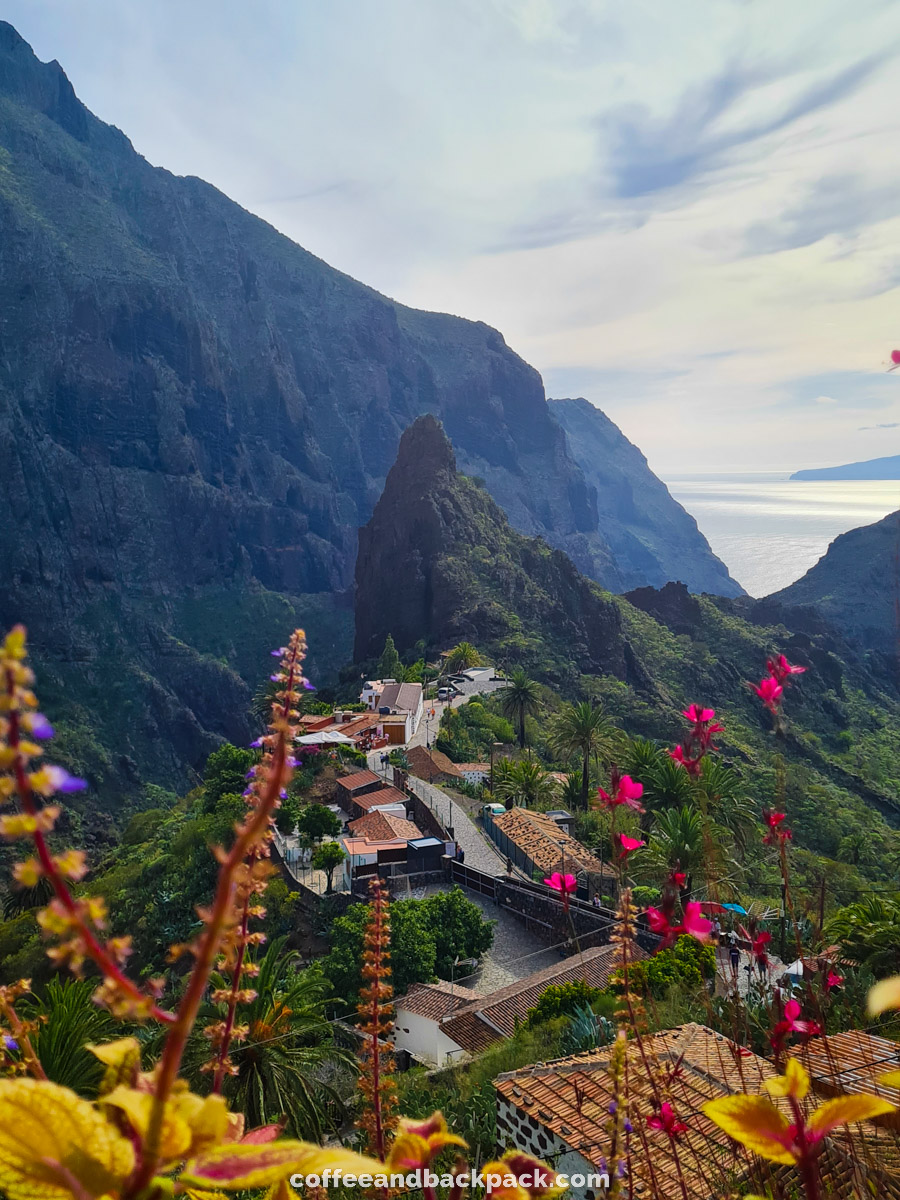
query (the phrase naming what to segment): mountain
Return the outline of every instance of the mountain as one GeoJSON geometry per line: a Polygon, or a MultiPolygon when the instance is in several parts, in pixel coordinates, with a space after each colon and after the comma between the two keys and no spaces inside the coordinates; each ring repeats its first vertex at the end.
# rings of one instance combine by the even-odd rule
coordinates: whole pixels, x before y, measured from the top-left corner
{"type": "Polygon", "coordinates": [[[405,431],[383,492],[367,525],[360,529],[356,571],[354,659],[360,662],[378,655],[389,632],[401,652],[412,650],[421,639],[434,650],[461,640],[470,640],[502,662],[512,658],[552,674],[577,661],[580,670],[625,677],[625,654],[618,609],[600,587],[579,573],[567,555],[513,529],[499,506],[479,483],[459,473],[451,444],[436,417],[424,415],[405,431]]]}
{"type": "Polygon", "coordinates": [[[773,750],[782,748],[787,762],[786,803],[799,824],[797,844],[834,859],[841,839],[853,825],[878,828],[887,845],[896,843],[887,825],[900,823],[900,793],[894,764],[900,748],[900,692],[896,675],[880,674],[871,661],[817,613],[752,600],[691,595],[682,582],[613,595],[579,573],[565,554],[516,531],[484,488],[458,470],[451,445],[437,420],[429,414],[418,419],[402,436],[397,457],[369,523],[360,531],[356,581],[356,658],[361,664],[378,656],[390,631],[401,651],[446,648],[459,640],[470,640],[496,664],[524,666],[533,677],[554,687],[564,699],[597,698],[628,733],[674,744],[682,737],[681,712],[693,701],[713,706],[726,727],[723,751],[744,773],[750,793],[763,802],[774,793],[773,750]],[[767,657],[781,652],[808,669],[789,690],[785,735],[775,743],[770,716],[747,684],[764,674],[767,657]]]}
{"type": "MultiPolygon", "coordinates": [[[[331,268],[197,178],[179,178],[144,161],[122,132],[98,120],[82,105],[58,62],[41,63],[11,25],[0,22],[0,503],[0,625],[26,621],[71,760],[113,798],[137,792],[141,778],[172,787],[184,785],[221,738],[246,739],[250,699],[267,646],[300,622],[311,630],[311,674],[326,677],[350,656],[357,529],[369,520],[405,428],[424,412],[437,413],[453,439],[462,469],[480,478],[516,528],[568,551],[583,571],[617,589],[651,577],[610,542],[625,545],[608,505],[603,508],[546,401],[540,377],[485,324],[406,308],[331,268]]],[[[719,565],[698,533],[689,554],[713,574],[719,565]]],[[[723,574],[720,590],[740,590],[723,574]]],[[[659,486],[647,470],[642,486],[659,486]]]]}
{"type": "Polygon", "coordinates": [[[566,432],[568,450],[595,491],[600,527],[604,532],[623,581],[622,591],[648,584],[659,587],[670,581],[683,581],[691,591],[730,596],[741,594],[722,562],[711,553],[694,519],[672,498],[665,484],[652,473],[643,454],[603,412],[583,398],[549,400],[552,414],[566,432]],[[709,552],[696,552],[701,543],[709,552]]]}
{"type": "Polygon", "coordinates": [[[778,606],[790,615],[790,610],[813,607],[818,616],[867,649],[887,655],[895,671],[900,635],[900,511],[873,524],[852,530],[837,537],[819,561],[799,580],[759,602],[766,607],[778,606]]]}
{"type": "Polygon", "coordinates": [[[840,466],[800,470],[791,474],[790,479],[796,481],[829,480],[900,480],[900,454],[840,466]]]}

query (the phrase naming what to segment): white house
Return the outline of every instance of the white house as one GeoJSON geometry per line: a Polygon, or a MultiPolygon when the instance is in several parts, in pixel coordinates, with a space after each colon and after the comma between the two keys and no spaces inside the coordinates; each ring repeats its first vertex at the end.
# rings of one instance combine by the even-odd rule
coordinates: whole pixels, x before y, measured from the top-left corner
{"type": "Polygon", "coordinates": [[[461,764],[456,764],[457,769],[462,775],[465,782],[476,786],[488,782],[490,775],[490,763],[463,763],[461,764]]]}
{"type": "Polygon", "coordinates": [[[434,983],[417,985],[408,993],[395,1002],[394,1037],[396,1048],[405,1049],[417,1059],[440,1067],[467,1057],[459,1044],[441,1030],[441,1021],[460,1007],[476,1002],[478,998],[477,993],[469,988],[439,980],[434,983]]]}
{"type": "Polygon", "coordinates": [[[360,702],[365,704],[369,710],[374,711],[377,706],[378,699],[387,685],[396,683],[395,679],[387,679],[385,680],[369,680],[364,682],[360,695],[360,702]]]}
{"type": "Polygon", "coordinates": [[[387,709],[390,714],[406,715],[406,742],[410,739],[417,730],[424,711],[424,697],[422,683],[403,683],[387,682],[377,700],[376,708],[380,713],[387,709]]]}

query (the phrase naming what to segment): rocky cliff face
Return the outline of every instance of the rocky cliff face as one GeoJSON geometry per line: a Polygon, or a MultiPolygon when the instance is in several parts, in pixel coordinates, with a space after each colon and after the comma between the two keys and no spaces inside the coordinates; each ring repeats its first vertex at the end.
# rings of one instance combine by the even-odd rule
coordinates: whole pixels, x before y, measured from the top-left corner
{"type": "Polygon", "coordinates": [[[742,595],[742,589],[730,576],[726,567],[713,553],[693,518],[672,498],[665,484],[651,472],[644,456],[603,412],[583,398],[550,400],[550,412],[566,433],[568,449],[596,494],[599,528],[607,542],[619,576],[618,592],[645,585],[660,587],[670,581],[685,583],[691,592],[730,596],[742,595]]]}
{"type": "Polygon", "coordinates": [[[358,527],[369,520],[404,429],[425,411],[438,414],[453,439],[462,468],[482,478],[515,527],[569,551],[584,571],[614,587],[647,580],[633,562],[624,573],[611,547],[615,522],[598,516],[597,496],[548,407],[539,376],[486,325],[405,308],[332,269],[198,179],[175,177],[138,156],[125,136],[84,109],[58,63],[41,64],[11,26],[0,21],[0,501],[0,624],[26,620],[51,687],[67,695],[72,759],[102,787],[129,788],[139,775],[181,787],[220,736],[245,737],[247,705],[268,644],[299,622],[311,630],[313,675],[322,674],[350,656],[352,614],[346,596],[353,579],[358,527]],[[81,736],[100,721],[99,741],[81,736]]]}
{"type": "Polygon", "coordinates": [[[799,610],[813,606],[819,620],[826,620],[845,637],[895,660],[900,643],[900,513],[894,513],[873,524],[855,529],[839,536],[831,543],[825,555],[798,581],[759,602],[763,609],[777,607],[786,611],[788,621],[799,619],[799,610]]]}
{"type": "Polygon", "coordinates": [[[379,653],[389,632],[402,653],[423,639],[430,648],[443,648],[458,640],[470,640],[502,662],[512,657],[547,677],[567,672],[575,663],[582,672],[626,677],[626,654],[618,607],[598,586],[580,574],[566,555],[514,530],[489,494],[474,481],[458,473],[453,449],[438,421],[430,415],[419,418],[401,437],[398,455],[370,521],[360,531],[356,578],[356,659],[362,661],[379,653]]]}

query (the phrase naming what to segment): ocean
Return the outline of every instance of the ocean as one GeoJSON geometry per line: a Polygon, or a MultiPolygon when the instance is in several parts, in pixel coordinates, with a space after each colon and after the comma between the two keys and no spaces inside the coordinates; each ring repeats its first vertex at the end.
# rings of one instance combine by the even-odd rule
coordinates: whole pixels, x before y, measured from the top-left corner
{"type": "Polygon", "coordinates": [[[821,557],[837,534],[871,523],[900,508],[900,481],[789,481],[788,473],[671,476],[664,479],[672,495],[693,515],[714,551],[749,594],[758,598],[781,589],[802,576],[821,557]]]}

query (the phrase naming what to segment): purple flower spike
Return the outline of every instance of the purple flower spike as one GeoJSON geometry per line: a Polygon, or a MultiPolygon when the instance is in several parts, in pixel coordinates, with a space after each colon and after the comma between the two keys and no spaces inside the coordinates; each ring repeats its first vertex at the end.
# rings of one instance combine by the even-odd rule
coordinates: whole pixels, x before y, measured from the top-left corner
{"type": "Polygon", "coordinates": [[[243,798],[247,798],[253,794],[253,789],[249,787],[243,791],[242,796],[243,798]]]}
{"type": "Polygon", "coordinates": [[[49,765],[45,769],[56,792],[69,793],[85,790],[88,786],[87,781],[71,775],[61,767],[49,765]]]}
{"type": "Polygon", "coordinates": [[[9,1036],[4,1036],[4,1045],[6,1049],[11,1052],[19,1051],[19,1044],[15,1039],[9,1036]]]}
{"type": "Polygon", "coordinates": [[[247,771],[245,775],[245,780],[252,780],[255,776],[255,767],[247,771]]]}
{"type": "Polygon", "coordinates": [[[617,1111],[618,1106],[616,1101],[612,1100],[608,1106],[608,1113],[611,1115],[615,1115],[617,1111]]]}
{"type": "Polygon", "coordinates": [[[623,1123],[623,1127],[626,1134],[629,1134],[633,1132],[633,1126],[631,1121],[627,1117],[623,1123]]]}
{"type": "Polygon", "coordinates": [[[285,677],[282,673],[275,673],[269,676],[272,682],[280,682],[284,681],[285,677]]]}
{"type": "Polygon", "coordinates": [[[270,652],[271,656],[277,658],[282,658],[287,652],[287,647],[281,647],[270,652]]]}
{"type": "Polygon", "coordinates": [[[620,1179],[624,1178],[626,1174],[626,1166],[623,1160],[619,1159],[617,1165],[617,1174],[620,1179]]]}
{"type": "Polygon", "coordinates": [[[261,737],[256,739],[250,743],[250,748],[260,748],[263,744],[263,740],[261,737]]]}
{"type": "Polygon", "coordinates": [[[44,740],[54,737],[54,730],[51,724],[43,714],[39,713],[34,713],[29,716],[27,724],[29,730],[36,738],[44,740]]]}
{"type": "Polygon", "coordinates": [[[283,788],[279,790],[279,795],[281,799],[287,799],[287,790],[283,788]]]}
{"type": "Polygon", "coordinates": [[[316,691],[315,687],[309,680],[304,678],[303,683],[304,689],[308,691],[316,691]]]}

